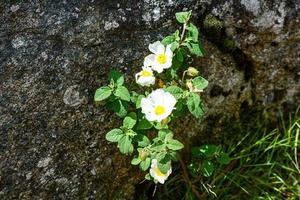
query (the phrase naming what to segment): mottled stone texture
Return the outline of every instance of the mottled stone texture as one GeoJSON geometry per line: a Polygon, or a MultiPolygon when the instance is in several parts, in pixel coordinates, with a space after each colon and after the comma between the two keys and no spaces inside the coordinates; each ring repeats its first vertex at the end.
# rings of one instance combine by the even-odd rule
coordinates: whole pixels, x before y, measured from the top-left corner
{"type": "Polygon", "coordinates": [[[203,76],[210,80],[210,85],[203,95],[206,103],[207,115],[201,120],[185,121],[186,126],[185,133],[190,136],[201,135],[204,131],[208,134],[218,134],[222,129],[222,125],[226,119],[239,119],[241,112],[256,107],[262,107],[267,116],[273,116],[277,107],[289,112],[299,106],[300,46],[300,24],[299,20],[300,4],[298,0],[275,0],[271,1],[255,0],[183,0],[179,1],[171,0],[162,1],[150,0],[43,0],[1,0],[0,5],[0,130],[0,199],[133,199],[134,187],[142,178],[142,174],[137,174],[137,170],[130,166],[128,158],[120,155],[115,146],[107,143],[104,138],[105,132],[120,123],[119,119],[103,108],[96,106],[93,101],[93,95],[96,88],[105,83],[107,74],[111,68],[115,68],[129,75],[126,80],[132,83],[132,75],[142,63],[143,57],[148,54],[147,45],[174,31],[178,27],[174,19],[175,12],[184,9],[193,9],[193,22],[201,27],[201,38],[207,51],[204,58],[194,60],[193,65],[199,68],[203,76]]]}

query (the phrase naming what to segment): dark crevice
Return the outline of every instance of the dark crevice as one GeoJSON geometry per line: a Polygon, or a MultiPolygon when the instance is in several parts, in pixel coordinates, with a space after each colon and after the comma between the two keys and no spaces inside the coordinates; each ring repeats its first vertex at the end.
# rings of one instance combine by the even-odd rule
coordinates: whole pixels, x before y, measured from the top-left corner
{"type": "Polygon", "coordinates": [[[211,90],[210,92],[210,96],[213,97],[219,96],[221,95],[225,97],[226,97],[230,94],[231,94],[232,91],[231,90],[227,91],[224,91],[224,90],[221,86],[217,85],[213,85],[211,90]]]}
{"type": "MultiPolygon", "coordinates": [[[[206,39],[217,46],[219,50],[223,53],[226,53],[231,55],[235,62],[238,70],[243,71],[244,73],[244,78],[247,82],[248,81],[253,77],[254,71],[254,67],[252,62],[250,58],[244,53],[242,49],[238,48],[234,40],[226,35],[225,29],[224,25],[220,26],[221,25],[213,26],[207,26],[207,16],[212,16],[213,20],[220,23],[221,24],[223,24],[223,21],[214,16],[211,15],[211,11],[213,7],[216,3],[220,4],[221,3],[217,1],[213,1],[210,8],[207,9],[201,17],[199,17],[198,22],[199,27],[200,25],[200,29],[206,39]]],[[[236,27],[237,34],[244,32],[245,32],[245,29],[236,27]]],[[[275,45],[277,44],[272,44],[275,45]]]]}

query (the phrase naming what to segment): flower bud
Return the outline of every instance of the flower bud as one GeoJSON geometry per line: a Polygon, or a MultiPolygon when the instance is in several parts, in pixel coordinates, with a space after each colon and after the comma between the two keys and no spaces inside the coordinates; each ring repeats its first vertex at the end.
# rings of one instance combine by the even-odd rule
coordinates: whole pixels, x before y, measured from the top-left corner
{"type": "Polygon", "coordinates": [[[139,157],[141,160],[145,160],[148,156],[149,155],[148,151],[147,151],[143,149],[143,151],[142,149],[139,153],[139,157]]]}
{"type": "Polygon", "coordinates": [[[166,118],[162,120],[161,123],[163,125],[167,125],[169,121],[169,120],[170,119],[166,118]]]}
{"type": "Polygon", "coordinates": [[[158,79],[158,84],[159,88],[163,88],[164,86],[164,81],[162,79],[158,79]]]}
{"type": "Polygon", "coordinates": [[[188,87],[190,91],[193,91],[193,85],[191,81],[189,80],[188,79],[186,83],[187,89],[188,87]]]}
{"type": "Polygon", "coordinates": [[[200,73],[199,72],[196,68],[192,67],[189,67],[187,71],[187,75],[191,76],[194,77],[192,76],[196,76],[200,73]]]}

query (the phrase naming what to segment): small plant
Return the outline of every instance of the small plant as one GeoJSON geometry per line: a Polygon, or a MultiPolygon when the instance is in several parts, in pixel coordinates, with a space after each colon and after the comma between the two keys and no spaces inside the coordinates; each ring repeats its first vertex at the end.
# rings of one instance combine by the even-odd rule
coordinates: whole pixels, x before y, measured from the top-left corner
{"type": "Polygon", "coordinates": [[[230,158],[228,154],[223,151],[221,147],[214,145],[203,145],[199,147],[193,147],[192,150],[192,161],[188,166],[188,168],[191,174],[195,177],[203,175],[203,176],[208,177],[212,175],[215,169],[215,163],[221,164],[222,165],[226,165],[230,163],[230,158]]]}
{"type": "Polygon", "coordinates": [[[135,154],[131,162],[132,165],[139,165],[140,169],[145,171],[150,168],[149,172],[144,176],[148,180],[152,180],[156,183],[164,183],[172,171],[171,162],[178,159],[177,152],[185,147],[181,142],[177,140],[173,132],[169,129],[169,125],[175,117],[180,117],[187,109],[195,117],[200,118],[204,113],[202,101],[200,95],[208,85],[208,81],[200,76],[197,69],[188,65],[188,59],[192,56],[203,56],[204,52],[201,44],[198,39],[199,34],[196,26],[189,22],[191,15],[191,11],[176,13],[176,18],[179,23],[183,25],[182,32],[176,30],[173,34],[166,37],[161,41],[155,42],[149,45],[150,54],[145,57],[142,70],[135,75],[136,83],[145,88],[144,92],[140,93],[129,90],[124,84],[124,76],[120,73],[112,70],[109,76],[110,85],[101,87],[96,91],[94,99],[96,102],[105,100],[107,107],[116,113],[119,117],[124,118],[123,123],[120,127],[110,130],[106,135],[106,139],[111,142],[116,143],[121,153],[128,155],[135,154]]]}

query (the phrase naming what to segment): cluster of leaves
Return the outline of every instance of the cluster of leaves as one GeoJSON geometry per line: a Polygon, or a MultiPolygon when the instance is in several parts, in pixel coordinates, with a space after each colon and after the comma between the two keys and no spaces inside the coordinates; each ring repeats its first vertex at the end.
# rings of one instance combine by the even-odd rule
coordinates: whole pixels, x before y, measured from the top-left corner
{"type": "MultiPolygon", "coordinates": [[[[166,76],[159,77],[163,84],[158,86],[174,96],[177,100],[176,107],[171,116],[161,122],[149,122],[141,111],[141,99],[145,97],[149,94],[146,90],[143,94],[135,91],[128,90],[124,84],[124,76],[120,73],[116,71],[112,71],[109,75],[110,82],[108,86],[101,87],[96,91],[94,99],[97,102],[105,100],[107,107],[116,113],[119,117],[123,118],[123,125],[110,131],[106,134],[106,139],[111,142],[116,143],[121,153],[128,155],[136,152],[136,156],[132,160],[132,165],[139,165],[141,170],[146,171],[150,166],[152,158],[158,160],[158,167],[161,172],[165,174],[171,168],[171,161],[177,161],[176,152],[184,147],[182,143],[175,139],[173,133],[169,128],[168,124],[173,118],[182,115],[188,109],[197,119],[203,115],[203,104],[199,93],[208,86],[208,81],[198,75],[198,71],[193,67],[189,72],[188,67],[187,58],[192,55],[199,56],[203,56],[204,52],[201,44],[198,39],[199,34],[196,26],[188,22],[191,15],[191,11],[176,13],[176,18],[179,23],[183,24],[183,29],[181,35],[179,30],[163,39],[162,42],[165,46],[171,44],[173,53],[172,67],[166,71],[166,76]],[[181,79],[178,72],[183,72],[181,79]],[[128,114],[128,110],[134,111],[128,114]],[[189,78],[184,77],[186,73],[189,78]]],[[[149,173],[144,178],[150,179],[149,173]]]]}
{"type": "Polygon", "coordinates": [[[193,147],[191,153],[192,151],[192,160],[190,164],[188,166],[189,172],[190,170],[191,175],[196,176],[202,175],[206,177],[208,177],[212,175],[215,169],[215,166],[217,163],[222,165],[226,165],[230,163],[230,158],[228,154],[224,152],[220,146],[212,145],[203,145],[199,147],[193,147]]]}
{"type": "Polygon", "coordinates": [[[110,83],[108,86],[104,86],[97,89],[95,94],[94,99],[97,102],[105,100],[107,100],[107,107],[115,112],[118,116],[123,118],[127,115],[128,107],[128,102],[130,102],[131,98],[130,99],[131,96],[129,90],[125,87],[124,82],[124,77],[121,73],[114,70],[113,70],[109,73],[109,77],[110,83]]]}

